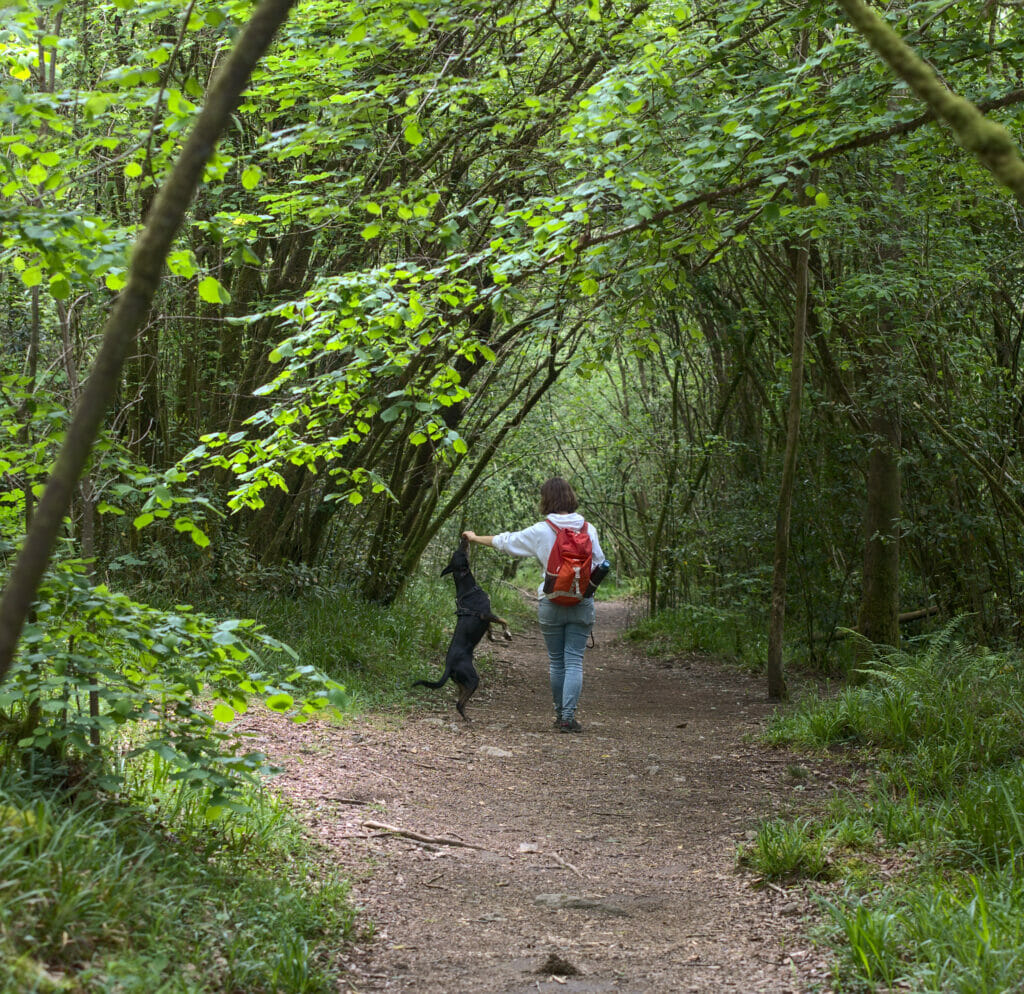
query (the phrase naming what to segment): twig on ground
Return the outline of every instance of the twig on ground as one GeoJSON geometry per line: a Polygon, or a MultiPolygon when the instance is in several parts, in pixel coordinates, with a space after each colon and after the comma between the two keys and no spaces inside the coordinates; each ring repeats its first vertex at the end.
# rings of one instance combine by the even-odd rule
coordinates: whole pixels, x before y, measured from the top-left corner
{"type": "Polygon", "coordinates": [[[392,834],[418,842],[430,845],[438,845],[464,847],[479,850],[485,849],[485,847],[455,839],[447,837],[432,837],[384,823],[373,821],[363,821],[362,827],[392,834]]]}
{"type": "Polygon", "coordinates": [[[573,872],[583,880],[583,875],[580,870],[570,863],[565,860],[556,853],[550,851],[547,855],[561,866],[573,872]]]}

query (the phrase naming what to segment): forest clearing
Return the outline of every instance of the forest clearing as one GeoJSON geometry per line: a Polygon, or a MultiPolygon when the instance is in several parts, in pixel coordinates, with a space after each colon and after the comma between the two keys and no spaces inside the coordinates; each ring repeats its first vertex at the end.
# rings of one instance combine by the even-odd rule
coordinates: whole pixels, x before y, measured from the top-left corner
{"type": "Polygon", "coordinates": [[[356,990],[714,990],[1000,994],[1024,989],[1024,268],[1023,258],[1024,8],[1018,0],[913,0],[901,6],[768,0],[0,0],[0,990],[86,994],[317,994],[356,990]],[[449,685],[429,691],[445,666],[472,721],[459,721],[449,685]],[[478,640],[504,617],[515,635],[506,647],[478,640]]]}

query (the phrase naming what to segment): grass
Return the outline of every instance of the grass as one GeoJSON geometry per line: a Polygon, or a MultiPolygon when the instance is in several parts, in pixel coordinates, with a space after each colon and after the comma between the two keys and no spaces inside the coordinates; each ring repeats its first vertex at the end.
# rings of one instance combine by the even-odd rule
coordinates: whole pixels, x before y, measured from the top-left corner
{"type": "Polygon", "coordinates": [[[741,862],[767,878],[822,877],[818,869],[820,852],[839,883],[836,892],[822,901],[831,922],[824,936],[835,948],[840,989],[852,991],[902,988],[923,991],[992,994],[1024,990],[1024,883],[1019,879],[1024,863],[1024,662],[1022,658],[958,644],[952,626],[903,652],[885,652],[864,672],[865,681],[826,698],[808,698],[771,723],[769,742],[813,749],[847,748],[876,770],[865,793],[840,795],[820,817],[767,825],[740,855],[741,862]]]}
{"type": "Polygon", "coordinates": [[[765,879],[786,880],[799,878],[818,879],[827,877],[828,859],[828,847],[825,833],[806,819],[793,820],[773,819],[762,824],[751,844],[741,847],[738,856],[739,863],[765,879]]]}
{"type": "Polygon", "coordinates": [[[315,856],[295,825],[268,794],[252,794],[246,817],[231,816],[214,826],[204,821],[202,799],[196,795],[150,799],[149,807],[94,797],[58,795],[8,769],[0,777],[0,980],[1,990],[197,994],[228,992],[311,994],[338,990],[337,950],[352,935],[356,920],[346,882],[315,856]]]}
{"type": "MultiPolygon", "coordinates": [[[[456,621],[451,583],[424,578],[415,580],[395,603],[385,606],[365,600],[341,588],[292,598],[251,594],[237,607],[240,614],[257,619],[269,632],[298,651],[301,662],[316,666],[346,686],[355,710],[406,706],[410,702],[409,685],[413,679],[434,675],[443,662],[445,651],[456,621]]],[[[521,595],[506,585],[492,584],[490,592],[496,611],[514,613],[520,610],[521,595]]],[[[483,646],[477,660],[486,663],[486,650],[483,646]]]]}

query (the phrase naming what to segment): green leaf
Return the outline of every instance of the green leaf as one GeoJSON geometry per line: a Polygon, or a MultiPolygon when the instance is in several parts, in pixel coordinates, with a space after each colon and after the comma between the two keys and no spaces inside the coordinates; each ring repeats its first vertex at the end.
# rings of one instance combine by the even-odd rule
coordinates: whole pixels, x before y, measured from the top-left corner
{"type": "Polygon", "coordinates": [[[262,171],[260,167],[251,164],[244,169],[241,176],[242,187],[247,190],[253,190],[259,183],[262,176],[262,171]]]}
{"type": "Polygon", "coordinates": [[[419,129],[417,120],[412,120],[406,126],[404,130],[404,136],[407,143],[413,146],[418,146],[424,141],[423,136],[419,129]]]}
{"type": "Polygon", "coordinates": [[[361,233],[363,240],[371,240],[379,235],[382,227],[377,223],[371,223],[364,227],[361,233]]]}
{"type": "Polygon", "coordinates": [[[214,705],[212,713],[215,720],[224,723],[229,723],[235,719],[235,711],[229,706],[223,703],[218,703],[214,705]]]}
{"type": "Polygon", "coordinates": [[[20,275],[21,280],[25,286],[31,288],[39,285],[42,281],[43,275],[40,267],[29,267],[23,271],[20,275]]]}
{"type": "Polygon", "coordinates": [[[206,302],[213,304],[225,304],[230,303],[231,298],[228,292],[214,276],[207,276],[198,284],[198,291],[200,298],[206,302]]]}
{"type": "Polygon", "coordinates": [[[168,269],[174,274],[182,277],[188,279],[195,275],[197,268],[197,264],[193,252],[189,249],[181,249],[169,253],[167,260],[168,269]]]}
{"type": "Polygon", "coordinates": [[[50,293],[53,298],[57,300],[65,300],[70,297],[72,290],[71,284],[63,274],[59,273],[52,276],[50,280],[50,293]]]}
{"type": "Polygon", "coordinates": [[[294,705],[294,700],[291,695],[284,693],[278,693],[267,698],[265,702],[266,707],[273,711],[280,713],[284,713],[291,709],[294,705]]]}

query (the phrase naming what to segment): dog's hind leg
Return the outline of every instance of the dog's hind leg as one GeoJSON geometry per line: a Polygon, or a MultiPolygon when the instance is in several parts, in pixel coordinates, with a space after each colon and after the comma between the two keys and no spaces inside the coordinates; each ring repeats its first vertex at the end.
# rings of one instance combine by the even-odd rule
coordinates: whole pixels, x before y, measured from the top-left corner
{"type": "Polygon", "coordinates": [[[463,720],[467,722],[471,720],[465,713],[465,706],[478,687],[479,683],[479,677],[475,676],[465,683],[459,684],[459,693],[456,703],[456,707],[463,720]]]}

